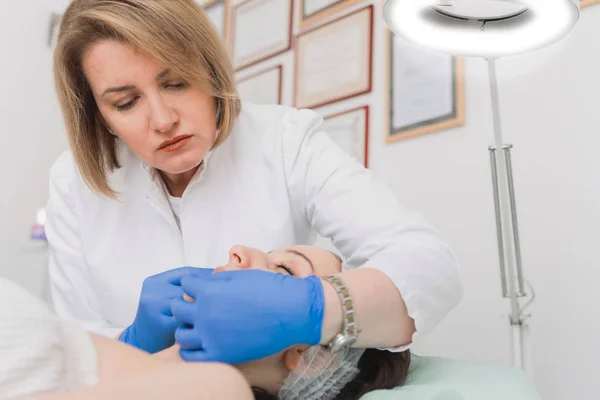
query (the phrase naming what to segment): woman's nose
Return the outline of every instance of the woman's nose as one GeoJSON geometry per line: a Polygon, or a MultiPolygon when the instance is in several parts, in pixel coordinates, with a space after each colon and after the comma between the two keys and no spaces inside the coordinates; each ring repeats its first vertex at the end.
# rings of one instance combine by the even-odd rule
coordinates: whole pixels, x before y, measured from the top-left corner
{"type": "Polygon", "coordinates": [[[151,106],[150,128],[158,132],[165,133],[170,131],[174,124],[179,120],[175,109],[164,102],[164,100],[158,95],[150,100],[151,106]]]}
{"type": "Polygon", "coordinates": [[[251,259],[251,253],[247,247],[236,245],[231,248],[230,253],[230,259],[229,264],[241,269],[246,269],[251,268],[252,264],[251,259]]]}

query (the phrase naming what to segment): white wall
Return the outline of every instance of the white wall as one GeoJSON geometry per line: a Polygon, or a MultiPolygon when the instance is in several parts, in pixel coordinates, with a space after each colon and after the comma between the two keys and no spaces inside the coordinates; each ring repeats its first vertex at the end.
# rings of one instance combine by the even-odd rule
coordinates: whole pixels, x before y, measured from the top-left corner
{"type": "Polygon", "coordinates": [[[41,294],[45,253],[38,248],[33,247],[29,240],[29,227],[35,220],[36,209],[45,205],[48,188],[48,169],[55,158],[68,145],[63,132],[59,109],[52,84],[51,49],[46,45],[48,25],[52,5],[50,1],[31,0],[0,0],[0,93],[1,148],[0,167],[0,178],[4,186],[0,207],[0,252],[2,259],[0,266],[0,275],[16,279],[35,294],[41,294]]]}
{"type": "MultiPolygon", "coordinates": [[[[515,145],[512,153],[523,261],[526,279],[533,285],[537,298],[531,309],[532,353],[535,382],[544,400],[594,400],[600,398],[600,385],[596,376],[600,350],[596,340],[600,334],[600,292],[596,288],[600,273],[597,250],[600,239],[600,159],[596,156],[600,143],[600,33],[600,8],[599,4],[582,10],[579,26],[567,39],[547,49],[532,54],[497,61],[503,129],[506,142],[515,145]]],[[[488,146],[493,144],[489,87],[486,62],[478,59],[466,59],[466,122],[463,127],[392,144],[385,144],[383,101],[387,89],[384,85],[384,25],[381,15],[381,1],[364,1],[347,12],[375,3],[375,28],[374,87],[372,93],[317,109],[325,115],[367,104],[371,105],[370,168],[392,187],[405,205],[418,209],[445,234],[461,261],[466,295],[459,307],[416,349],[417,353],[450,357],[478,362],[511,365],[507,301],[501,298],[493,199],[488,146]]],[[[292,105],[294,56],[290,52],[239,72],[239,78],[280,63],[284,66],[283,103],[292,105]]]]}
{"type": "MultiPolygon", "coordinates": [[[[501,109],[507,141],[514,144],[513,160],[525,275],[535,289],[538,298],[531,309],[534,373],[543,399],[596,399],[600,397],[600,388],[594,372],[600,352],[596,340],[600,331],[600,323],[597,318],[600,295],[594,286],[600,277],[595,244],[600,237],[600,163],[594,152],[600,143],[597,133],[600,116],[592,110],[598,100],[600,61],[600,41],[599,32],[600,8],[584,10],[581,24],[554,61],[535,73],[502,82],[500,89],[501,109]]],[[[382,155],[372,157],[381,161],[385,169],[395,167],[402,171],[412,165],[416,174],[409,176],[384,176],[394,187],[409,194],[408,201],[421,209],[448,235],[462,261],[467,292],[462,304],[420,348],[431,354],[439,354],[479,361],[508,362],[506,318],[507,302],[498,302],[499,286],[487,145],[492,144],[488,92],[484,82],[470,80],[467,91],[467,123],[464,128],[423,139],[414,143],[382,148],[382,155]],[[428,198],[412,191],[425,181],[431,189],[428,198]],[[496,321],[489,321],[489,314],[498,315],[496,321]]],[[[535,62],[542,53],[499,62],[500,77],[535,62]]],[[[485,72],[485,63],[471,59],[466,67],[473,74],[485,72]]]]}
{"type": "MultiPolygon", "coordinates": [[[[536,291],[537,299],[532,308],[532,351],[535,381],[544,399],[600,399],[600,384],[596,375],[600,349],[597,342],[600,331],[600,293],[596,288],[600,272],[596,249],[600,234],[600,161],[596,155],[600,142],[600,114],[596,111],[600,100],[600,6],[583,9],[580,25],[564,42],[538,53],[498,62],[502,121],[507,143],[514,144],[513,163],[525,275],[536,291]]],[[[462,128],[404,143],[385,145],[375,138],[372,156],[374,169],[392,185],[405,202],[423,211],[449,238],[462,262],[466,296],[460,306],[419,349],[426,353],[486,362],[509,363],[507,314],[508,302],[499,300],[499,279],[489,161],[487,148],[492,142],[489,94],[484,60],[467,60],[467,95],[466,125],[462,128]],[[390,170],[407,172],[389,174],[390,170]]]]}

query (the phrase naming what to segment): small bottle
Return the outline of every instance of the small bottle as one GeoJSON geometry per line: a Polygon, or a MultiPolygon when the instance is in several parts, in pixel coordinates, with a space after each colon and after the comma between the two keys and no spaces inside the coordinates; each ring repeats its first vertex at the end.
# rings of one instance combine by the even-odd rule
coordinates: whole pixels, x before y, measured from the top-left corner
{"type": "Polygon", "coordinates": [[[46,243],[47,241],[45,230],[45,224],[46,216],[45,209],[38,209],[36,215],[36,222],[31,225],[30,232],[30,239],[35,242],[41,242],[46,243]]]}
{"type": "Polygon", "coordinates": [[[31,262],[36,263],[32,267],[36,273],[40,273],[39,278],[29,280],[30,285],[35,285],[33,292],[44,300],[51,310],[53,306],[50,290],[48,263],[48,243],[45,231],[46,214],[45,209],[41,208],[36,211],[36,217],[35,221],[30,228],[30,242],[29,251],[32,257],[31,262]]]}

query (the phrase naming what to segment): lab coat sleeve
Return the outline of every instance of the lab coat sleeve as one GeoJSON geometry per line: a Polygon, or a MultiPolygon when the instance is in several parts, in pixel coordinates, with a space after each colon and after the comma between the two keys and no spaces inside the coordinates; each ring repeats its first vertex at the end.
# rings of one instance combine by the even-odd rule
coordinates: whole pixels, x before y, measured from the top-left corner
{"type": "Polygon", "coordinates": [[[406,304],[408,313],[415,320],[416,332],[410,345],[387,350],[396,351],[405,350],[434,328],[458,304],[462,294],[457,262],[452,252],[439,233],[426,223],[420,215],[403,207],[388,187],[374,179],[372,172],[338,147],[320,127],[322,120],[316,113],[306,110],[290,111],[285,120],[282,141],[288,189],[294,205],[317,233],[332,240],[335,247],[343,254],[346,268],[369,267],[379,269],[389,276],[400,292],[406,304]]]}
{"type": "Polygon", "coordinates": [[[53,304],[58,315],[81,326],[88,331],[101,335],[114,338],[123,328],[113,327],[101,317],[98,311],[97,299],[82,249],[78,216],[79,209],[73,187],[77,178],[77,172],[70,153],[64,153],[53,166],[50,173],[49,197],[46,209],[46,233],[49,245],[49,266],[50,286],[53,304]]]}

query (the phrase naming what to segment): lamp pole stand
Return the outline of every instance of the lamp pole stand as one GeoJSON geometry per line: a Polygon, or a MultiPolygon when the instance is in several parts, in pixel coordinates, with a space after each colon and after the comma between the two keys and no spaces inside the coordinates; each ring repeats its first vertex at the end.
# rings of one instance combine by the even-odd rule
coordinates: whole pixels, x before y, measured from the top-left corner
{"type": "Polygon", "coordinates": [[[494,145],[488,148],[491,161],[502,290],[503,297],[509,299],[510,309],[509,321],[511,342],[512,365],[531,375],[531,365],[529,355],[529,320],[531,316],[523,311],[535,300],[535,291],[524,279],[522,269],[516,207],[510,153],[513,145],[503,143],[499,109],[498,92],[495,61],[499,56],[521,54],[545,47],[560,40],[572,31],[579,19],[580,0],[546,0],[544,2],[525,0],[404,0],[385,0],[383,14],[387,25],[394,33],[419,46],[456,56],[477,57],[487,60],[494,131],[494,145]]]}
{"type": "Polygon", "coordinates": [[[503,297],[508,298],[510,303],[510,316],[509,314],[512,364],[531,375],[531,364],[529,354],[529,330],[528,321],[531,316],[524,313],[524,309],[533,301],[533,296],[528,303],[522,306],[518,298],[527,296],[524,287],[525,283],[522,270],[518,224],[510,153],[512,146],[503,142],[498,93],[495,58],[487,58],[488,67],[495,145],[489,147],[493,186],[500,271],[503,297]],[[503,153],[498,156],[498,148],[503,153]]]}

